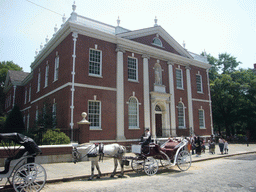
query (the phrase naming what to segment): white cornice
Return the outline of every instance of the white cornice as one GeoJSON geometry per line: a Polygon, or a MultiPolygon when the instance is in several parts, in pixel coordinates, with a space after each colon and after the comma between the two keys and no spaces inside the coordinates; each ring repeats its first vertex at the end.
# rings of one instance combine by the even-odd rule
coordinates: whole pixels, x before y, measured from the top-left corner
{"type": "Polygon", "coordinates": [[[136,52],[140,54],[146,54],[153,58],[181,63],[183,65],[194,65],[203,68],[207,69],[211,67],[209,64],[194,60],[190,54],[184,49],[160,26],[134,31],[116,35],[100,31],[96,29],[90,28],[73,21],[68,20],[63,26],[56,34],[48,43],[39,54],[31,65],[32,70],[41,63],[71,32],[78,32],[79,34],[113,43],[129,51],[136,52]],[[179,55],[163,50],[143,44],[127,39],[128,36],[131,37],[148,34],[152,34],[153,33],[158,33],[180,53],[184,56],[179,55]]]}

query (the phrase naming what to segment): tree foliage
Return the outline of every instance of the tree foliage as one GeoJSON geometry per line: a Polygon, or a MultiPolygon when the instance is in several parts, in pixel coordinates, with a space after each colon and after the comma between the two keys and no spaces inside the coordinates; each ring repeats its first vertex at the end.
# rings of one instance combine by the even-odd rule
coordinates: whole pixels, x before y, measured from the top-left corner
{"type": "Polygon", "coordinates": [[[209,71],[212,105],[213,120],[215,132],[216,131],[220,133],[225,132],[227,136],[241,133],[242,134],[246,134],[247,131],[250,131],[252,138],[256,139],[255,131],[255,127],[256,122],[255,118],[256,112],[256,76],[251,69],[237,69],[237,68],[241,62],[236,61],[236,58],[226,53],[220,54],[218,58],[215,58],[209,54],[207,56],[208,60],[212,67],[209,71]]]}
{"type": "Polygon", "coordinates": [[[23,120],[22,114],[18,106],[19,105],[15,105],[9,115],[8,115],[5,123],[2,132],[14,132],[23,133],[25,130],[25,126],[23,120]]]}

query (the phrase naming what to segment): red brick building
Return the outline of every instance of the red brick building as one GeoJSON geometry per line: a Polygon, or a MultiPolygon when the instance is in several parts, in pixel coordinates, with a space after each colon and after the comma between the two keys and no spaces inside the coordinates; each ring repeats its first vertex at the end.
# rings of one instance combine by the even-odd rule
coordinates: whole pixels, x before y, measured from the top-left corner
{"type": "Polygon", "coordinates": [[[71,16],[53,36],[36,56],[34,61],[31,65],[31,73],[23,75],[15,82],[12,77],[16,72],[9,72],[6,81],[5,93],[7,94],[6,111],[10,111],[14,103],[18,103],[24,116],[25,124],[28,130],[33,124],[46,99],[52,103],[57,122],[57,128],[74,130],[78,127],[77,122],[81,121],[81,113],[85,111],[88,115],[88,119],[91,123],[90,130],[90,141],[110,142],[115,141],[131,141],[140,137],[143,133],[145,128],[150,128],[154,137],[185,136],[193,134],[204,136],[212,135],[212,127],[211,104],[208,71],[211,66],[205,57],[189,52],[179,44],[155,21],[154,27],[132,31],[119,26],[120,20],[117,27],[112,26],[78,15],[74,8],[71,16]]]}

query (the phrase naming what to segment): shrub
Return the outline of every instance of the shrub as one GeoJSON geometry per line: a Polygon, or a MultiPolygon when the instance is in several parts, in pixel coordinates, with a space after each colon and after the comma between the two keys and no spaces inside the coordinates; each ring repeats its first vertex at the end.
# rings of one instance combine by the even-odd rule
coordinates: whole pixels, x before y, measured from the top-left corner
{"type": "Polygon", "coordinates": [[[43,136],[42,140],[42,144],[47,145],[65,144],[69,144],[70,143],[70,139],[66,134],[62,132],[58,129],[52,130],[53,129],[48,129],[46,133],[43,136]]]}

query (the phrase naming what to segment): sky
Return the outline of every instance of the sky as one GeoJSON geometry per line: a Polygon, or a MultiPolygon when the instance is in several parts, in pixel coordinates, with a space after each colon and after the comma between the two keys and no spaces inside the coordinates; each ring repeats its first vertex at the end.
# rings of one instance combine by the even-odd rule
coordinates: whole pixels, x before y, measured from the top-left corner
{"type": "MultiPolygon", "coordinates": [[[[199,54],[205,51],[215,57],[222,53],[227,53],[237,58],[241,63],[239,67],[244,69],[253,68],[253,64],[256,63],[256,0],[128,0],[76,0],[76,12],[81,15],[116,27],[118,15],[121,21],[120,26],[130,30],[136,30],[155,26],[154,20],[156,16],[158,20],[157,23],[181,45],[185,42],[185,47],[188,51],[199,54]]],[[[61,27],[63,14],[69,19],[72,10],[73,0],[0,0],[0,61],[12,61],[22,67],[24,72],[31,72],[30,65],[33,63],[36,49],[40,51],[40,43],[45,44],[45,37],[51,38],[54,33],[54,28],[56,24],[59,29],[61,27]]]]}

